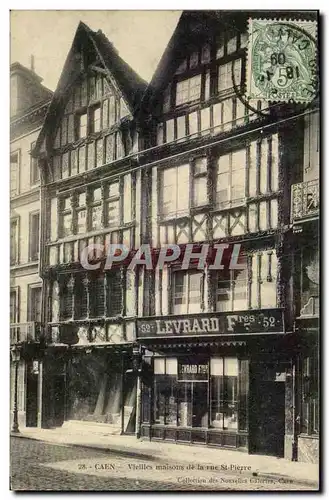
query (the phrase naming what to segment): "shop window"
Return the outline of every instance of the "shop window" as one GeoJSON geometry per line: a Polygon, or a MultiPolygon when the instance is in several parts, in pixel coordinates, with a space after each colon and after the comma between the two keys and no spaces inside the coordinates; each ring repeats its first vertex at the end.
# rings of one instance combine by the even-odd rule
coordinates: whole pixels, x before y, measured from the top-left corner
{"type": "Polygon", "coordinates": [[[177,358],[154,358],[154,406],[153,419],[154,423],[169,425],[177,425],[177,404],[176,400],[177,388],[177,358]]]}
{"type": "Polygon", "coordinates": [[[176,106],[191,102],[200,100],[201,96],[201,74],[200,74],[188,79],[177,82],[176,89],[176,106]]]}
{"type": "Polygon", "coordinates": [[[162,171],[161,178],[161,196],[160,211],[163,218],[172,218],[185,215],[189,208],[189,176],[190,168],[188,164],[184,165],[181,165],[177,167],[168,168],[162,171]],[[181,189],[183,185],[185,189],[181,189]]]}
{"type": "Polygon", "coordinates": [[[211,358],[210,363],[211,385],[211,409],[210,422],[212,427],[223,429],[237,430],[238,426],[238,360],[235,358],[221,358],[211,358]]]}
{"type": "Polygon", "coordinates": [[[202,292],[201,289],[203,282],[203,273],[200,271],[175,271],[173,274],[173,314],[188,314],[201,312],[201,296],[202,292]]]}
{"type": "Polygon", "coordinates": [[[229,206],[239,205],[245,201],[245,183],[246,161],[246,150],[242,149],[219,157],[217,167],[216,198],[216,204],[218,208],[223,208],[229,206]]]}
{"type": "Polygon", "coordinates": [[[301,408],[300,429],[301,433],[312,434],[318,434],[319,430],[319,393],[318,389],[319,369],[318,362],[319,354],[317,349],[314,349],[312,356],[304,358],[302,361],[302,397],[301,408]]]}

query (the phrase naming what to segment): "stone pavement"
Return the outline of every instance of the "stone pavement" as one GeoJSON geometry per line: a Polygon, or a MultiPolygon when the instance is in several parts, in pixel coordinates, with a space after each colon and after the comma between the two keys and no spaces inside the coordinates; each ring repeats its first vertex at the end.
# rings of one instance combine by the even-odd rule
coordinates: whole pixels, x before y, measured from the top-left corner
{"type": "Polygon", "coordinates": [[[140,464],[151,459],[156,460],[166,461],[170,467],[183,463],[190,467],[194,472],[201,467],[215,471],[225,471],[240,474],[241,479],[248,477],[287,482],[308,486],[312,489],[318,489],[319,468],[317,464],[293,462],[280,458],[261,455],[251,455],[237,451],[207,447],[200,445],[189,445],[137,439],[133,436],[126,436],[110,435],[103,432],[95,433],[88,432],[87,428],[83,430],[64,429],[60,428],[52,429],[28,428],[21,428],[19,436],[50,443],[91,448],[112,451],[121,456],[140,459],[140,464]]]}

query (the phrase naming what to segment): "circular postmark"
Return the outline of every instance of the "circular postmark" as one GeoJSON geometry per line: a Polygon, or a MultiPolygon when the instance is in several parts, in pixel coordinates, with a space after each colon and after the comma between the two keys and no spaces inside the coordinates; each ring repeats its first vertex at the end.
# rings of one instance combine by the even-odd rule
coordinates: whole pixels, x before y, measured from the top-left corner
{"type": "Polygon", "coordinates": [[[318,79],[317,46],[315,35],[315,23],[304,23],[299,21],[289,22],[270,20],[251,20],[250,27],[250,36],[248,52],[248,66],[247,93],[249,99],[262,99],[270,101],[310,103],[315,98],[318,92],[318,79]]]}

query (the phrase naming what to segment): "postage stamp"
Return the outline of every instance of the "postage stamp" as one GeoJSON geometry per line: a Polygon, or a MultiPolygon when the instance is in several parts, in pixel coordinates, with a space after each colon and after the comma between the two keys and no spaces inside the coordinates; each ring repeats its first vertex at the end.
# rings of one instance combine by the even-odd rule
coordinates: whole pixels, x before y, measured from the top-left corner
{"type": "Polygon", "coordinates": [[[248,60],[246,78],[246,90],[248,99],[262,99],[271,101],[310,103],[318,93],[317,31],[317,27],[314,21],[264,19],[249,19],[249,29],[248,60]]]}

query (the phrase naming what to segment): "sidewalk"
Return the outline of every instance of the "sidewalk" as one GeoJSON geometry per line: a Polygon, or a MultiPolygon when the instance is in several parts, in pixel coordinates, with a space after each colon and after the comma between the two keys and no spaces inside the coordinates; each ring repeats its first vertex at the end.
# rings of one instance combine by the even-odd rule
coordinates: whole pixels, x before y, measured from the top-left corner
{"type": "Polygon", "coordinates": [[[315,464],[289,461],[281,458],[259,455],[250,455],[246,453],[202,446],[177,444],[173,443],[144,440],[139,440],[134,436],[109,435],[84,432],[72,432],[62,428],[51,429],[29,428],[21,428],[18,437],[32,439],[55,444],[101,449],[111,451],[123,456],[145,460],[158,460],[172,464],[179,463],[199,464],[220,467],[226,464],[238,474],[251,477],[253,476],[274,479],[290,480],[296,484],[312,486],[315,490],[318,486],[319,466],[315,464]]]}

